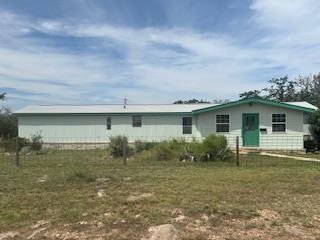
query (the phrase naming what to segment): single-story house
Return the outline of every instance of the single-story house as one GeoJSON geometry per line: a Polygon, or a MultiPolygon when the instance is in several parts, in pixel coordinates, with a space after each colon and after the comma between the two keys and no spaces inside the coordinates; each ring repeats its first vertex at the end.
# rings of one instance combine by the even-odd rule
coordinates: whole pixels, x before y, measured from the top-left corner
{"type": "Polygon", "coordinates": [[[226,137],[231,147],[235,147],[236,137],[239,136],[240,142],[240,147],[244,148],[288,150],[303,150],[304,146],[303,141],[305,135],[309,135],[308,116],[318,108],[306,102],[280,102],[257,98],[249,98],[222,104],[141,104],[109,105],[48,105],[28,106],[14,113],[18,116],[19,132],[20,137],[28,138],[35,134],[41,134],[45,144],[78,144],[85,143],[106,144],[112,136],[122,135],[127,136],[130,142],[138,140],[149,142],[156,142],[175,138],[194,139],[201,140],[210,134],[222,134],[226,137]]]}

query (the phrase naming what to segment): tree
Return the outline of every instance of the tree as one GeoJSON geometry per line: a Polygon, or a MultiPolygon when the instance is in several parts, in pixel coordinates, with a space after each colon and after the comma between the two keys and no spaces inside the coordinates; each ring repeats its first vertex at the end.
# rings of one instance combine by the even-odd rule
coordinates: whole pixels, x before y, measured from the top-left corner
{"type": "Polygon", "coordinates": [[[312,135],[314,139],[317,144],[319,150],[320,144],[320,110],[315,111],[317,112],[312,113],[309,120],[310,128],[310,132],[312,135]]]}
{"type": "Polygon", "coordinates": [[[257,90],[252,90],[250,91],[244,92],[240,94],[239,93],[239,97],[242,99],[245,99],[253,97],[261,97],[261,91],[257,90]]]}
{"type": "Polygon", "coordinates": [[[178,100],[173,103],[174,104],[197,104],[210,103],[209,101],[205,101],[201,99],[202,100],[193,99],[189,99],[191,100],[184,100],[186,101],[180,100],[178,100]]]}
{"type": "Polygon", "coordinates": [[[296,82],[294,81],[290,81],[288,80],[288,76],[278,78],[274,78],[268,81],[268,83],[272,85],[262,90],[267,93],[266,98],[273,100],[280,101],[280,102],[293,101],[296,99],[296,94],[295,90],[296,82]]]}
{"type": "MultiPolygon", "coordinates": [[[[0,137],[3,138],[9,138],[16,137],[18,134],[18,125],[16,116],[11,113],[9,108],[2,106],[1,105],[0,118],[0,137]]],[[[0,93],[0,101],[4,101],[6,97],[6,93],[2,93],[1,95],[0,93]]]]}
{"type": "Polygon", "coordinates": [[[1,101],[5,100],[6,94],[7,93],[3,93],[1,94],[0,95],[0,101],[1,101]]]}

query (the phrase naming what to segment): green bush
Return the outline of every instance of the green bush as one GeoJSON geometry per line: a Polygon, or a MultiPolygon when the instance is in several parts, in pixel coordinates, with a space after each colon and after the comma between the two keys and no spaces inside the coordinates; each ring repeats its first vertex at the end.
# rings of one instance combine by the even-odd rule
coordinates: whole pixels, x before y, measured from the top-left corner
{"type": "Polygon", "coordinates": [[[205,139],[202,144],[203,144],[203,150],[206,154],[209,161],[219,160],[223,161],[232,158],[233,154],[230,149],[228,145],[228,143],[226,137],[221,135],[216,135],[212,134],[205,138],[205,139]]]}
{"type": "Polygon", "coordinates": [[[310,129],[309,129],[311,134],[312,134],[314,140],[315,140],[318,150],[320,149],[320,110],[317,110],[317,111],[311,114],[309,119],[310,129]]]}
{"type": "Polygon", "coordinates": [[[135,141],[135,152],[138,153],[139,153],[149,150],[154,147],[157,143],[155,142],[144,142],[140,140],[136,140],[138,141],[135,141]]]}
{"type": "Polygon", "coordinates": [[[41,134],[35,134],[31,136],[30,142],[30,146],[33,151],[40,151],[42,149],[43,143],[43,142],[41,134]]]}
{"type": "Polygon", "coordinates": [[[306,152],[315,152],[317,150],[317,146],[316,142],[312,139],[307,139],[309,140],[304,140],[304,149],[306,149],[306,152]]]}
{"type": "MultiPolygon", "coordinates": [[[[5,139],[0,142],[0,146],[4,149],[5,152],[15,152],[16,150],[16,138],[8,138],[10,139],[5,139]]],[[[27,139],[18,137],[20,138],[18,138],[19,147],[19,151],[25,146],[29,144],[29,141],[27,139]]]]}
{"type": "Polygon", "coordinates": [[[91,174],[86,170],[78,169],[74,169],[67,177],[67,181],[72,181],[76,182],[79,181],[88,182],[86,183],[94,182],[96,178],[95,177],[95,176],[91,174]]]}
{"type": "Polygon", "coordinates": [[[152,149],[153,156],[156,160],[165,161],[174,159],[177,155],[175,154],[174,150],[173,150],[168,142],[163,142],[154,146],[152,149]]]}
{"type": "Polygon", "coordinates": [[[128,144],[128,140],[127,137],[123,136],[116,136],[110,138],[110,145],[109,143],[110,154],[114,157],[122,157],[125,150],[125,152],[126,156],[130,155],[132,150],[131,149],[128,144]]]}

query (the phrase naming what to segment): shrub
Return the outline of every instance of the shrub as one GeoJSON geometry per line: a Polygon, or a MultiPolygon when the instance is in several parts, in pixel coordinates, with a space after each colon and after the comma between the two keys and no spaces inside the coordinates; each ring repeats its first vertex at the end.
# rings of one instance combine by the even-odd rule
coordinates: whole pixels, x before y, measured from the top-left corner
{"type": "Polygon", "coordinates": [[[206,157],[206,152],[204,151],[203,144],[194,140],[190,143],[186,143],[183,145],[183,149],[180,153],[178,157],[179,160],[182,161],[203,161],[206,157]]]}
{"type": "Polygon", "coordinates": [[[94,182],[96,178],[87,171],[86,170],[74,169],[67,178],[67,181],[76,181],[74,182],[81,181],[86,182],[91,183],[89,182],[94,182]]]}
{"type": "Polygon", "coordinates": [[[31,140],[30,143],[31,141],[30,145],[32,150],[36,151],[40,151],[42,149],[43,143],[41,134],[35,134],[31,136],[31,140]]]}
{"type": "Polygon", "coordinates": [[[228,143],[226,137],[221,135],[216,135],[212,134],[205,138],[205,139],[202,144],[203,144],[203,150],[207,155],[207,159],[211,161],[218,160],[222,160],[220,161],[231,159],[233,154],[228,146],[228,143]]]}
{"type": "Polygon", "coordinates": [[[128,144],[128,140],[127,137],[123,136],[116,136],[110,138],[110,145],[109,143],[110,154],[114,157],[122,157],[123,155],[123,151],[125,150],[127,156],[130,155],[131,151],[132,151],[128,144]]]}
{"type": "Polygon", "coordinates": [[[309,140],[305,140],[304,143],[304,149],[306,149],[306,152],[315,152],[317,150],[317,146],[316,142],[312,139],[307,139],[309,140]]]}
{"type": "Polygon", "coordinates": [[[145,149],[145,143],[139,140],[135,141],[135,152],[140,153],[144,151],[145,149]]]}
{"type": "Polygon", "coordinates": [[[309,119],[310,127],[310,132],[312,135],[317,145],[318,150],[320,146],[320,110],[315,111],[317,112],[312,113],[309,119]]]}
{"type": "MultiPolygon", "coordinates": [[[[3,147],[4,151],[7,152],[15,152],[16,150],[16,138],[12,138],[8,139],[5,139],[0,142],[1,147],[3,147]]],[[[27,139],[18,137],[19,148],[19,152],[24,146],[28,145],[29,141],[27,139]]]]}
{"type": "Polygon", "coordinates": [[[176,156],[176,155],[173,149],[171,149],[170,144],[167,142],[163,142],[154,146],[152,150],[153,155],[157,160],[164,161],[170,160],[175,158],[176,156]]]}
{"type": "Polygon", "coordinates": [[[135,152],[137,153],[141,153],[141,152],[149,150],[154,147],[157,143],[153,142],[143,142],[139,140],[135,141],[135,152]]]}

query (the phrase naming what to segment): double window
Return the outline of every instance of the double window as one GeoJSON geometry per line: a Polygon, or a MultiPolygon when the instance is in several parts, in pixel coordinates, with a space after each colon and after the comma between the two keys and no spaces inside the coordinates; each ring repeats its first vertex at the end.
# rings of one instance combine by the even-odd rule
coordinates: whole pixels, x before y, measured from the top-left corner
{"type": "Polygon", "coordinates": [[[132,127],[140,127],[142,126],[142,122],[141,117],[140,115],[136,115],[132,116],[132,127]]]}
{"type": "Polygon", "coordinates": [[[181,130],[183,130],[183,134],[192,134],[192,117],[183,117],[182,120],[183,129],[181,130]]]}
{"type": "Polygon", "coordinates": [[[111,117],[107,117],[107,130],[111,130],[111,117]]]}
{"type": "Polygon", "coordinates": [[[286,130],[286,114],[272,114],[272,132],[285,132],[286,130]]]}
{"type": "Polygon", "coordinates": [[[229,131],[229,124],[230,118],[228,114],[223,114],[225,115],[216,115],[216,132],[219,133],[228,133],[229,131]]]}

